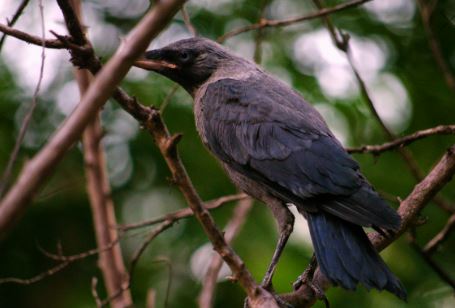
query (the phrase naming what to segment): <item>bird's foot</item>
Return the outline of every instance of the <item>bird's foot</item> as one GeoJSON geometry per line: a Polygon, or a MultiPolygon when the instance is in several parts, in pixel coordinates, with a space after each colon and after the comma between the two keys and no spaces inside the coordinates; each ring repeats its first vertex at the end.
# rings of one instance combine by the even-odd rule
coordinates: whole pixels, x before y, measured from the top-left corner
{"type": "Polygon", "coordinates": [[[324,303],[326,308],[329,308],[330,306],[328,299],[325,294],[324,290],[317,285],[312,282],[312,279],[309,279],[308,275],[309,274],[305,271],[302,275],[301,274],[293,284],[293,287],[294,291],[298,290],[302,285],[306,285],[311,288],[315,296],[318,300],[322,300],[324,303]]]}

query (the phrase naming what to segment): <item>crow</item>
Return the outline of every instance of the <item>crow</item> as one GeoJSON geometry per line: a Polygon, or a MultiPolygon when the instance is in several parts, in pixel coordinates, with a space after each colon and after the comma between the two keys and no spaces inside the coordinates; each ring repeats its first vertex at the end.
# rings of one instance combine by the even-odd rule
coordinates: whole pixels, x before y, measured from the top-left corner
{"type": "Polygon", "coordinates": [[[371,244],[362,227],[371,227],[381,231],[396,231],[400,225],[400,217],[378,194],[361,173],[358,164],[346,151],[330,130],[320,114],[301,95],[279,80],[268,74],[253,62],[233,54],[222,46],[206,38],[191,38],[178,41],[160,49],[147,51],[144,57],[136,62],[136,66],[159,73],[181,85],[194,99],[194,110],[196,127],[203,143],[221,163],[234,184],[246,193],[268,205],[277,221],[280,234],[272,260],[262,282],[263,287],[270,289],[272,285],[272,277],[281,254],[293,229],[294,217],[288,207],[294,205],[307,220],[316,257],[320,270],[333,284],[353,291],[359,283],[368,289],[386,290],[405,300],[406,292],[400,281],[389,269],[371,244]]]}

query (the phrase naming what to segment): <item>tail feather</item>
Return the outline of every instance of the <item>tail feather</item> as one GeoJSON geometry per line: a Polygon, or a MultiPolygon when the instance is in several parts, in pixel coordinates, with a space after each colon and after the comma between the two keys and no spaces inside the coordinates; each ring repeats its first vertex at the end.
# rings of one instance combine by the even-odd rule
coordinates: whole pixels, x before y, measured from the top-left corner
{"type": "Polygon", "coordinates": [[[342,220],[328,213],[319,212],[306,214],[317,260],[323,274],[334,284],[353,291],[359,283],[363,285],[368,289],[386,290],[405,300],[406,298],[406,292],[401,283],[389,269],[374,248],[361,227],[342,220]]]}

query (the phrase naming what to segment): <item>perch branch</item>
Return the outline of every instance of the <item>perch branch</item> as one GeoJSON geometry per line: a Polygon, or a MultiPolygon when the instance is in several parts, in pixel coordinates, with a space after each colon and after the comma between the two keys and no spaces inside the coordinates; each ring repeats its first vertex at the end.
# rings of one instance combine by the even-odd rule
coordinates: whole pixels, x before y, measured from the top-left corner
{"type": "MultiPolygon", "coordinates": [[[[215,288],[219,272],[222,266],[223,261],[219,255],[214,255],[211,260],[207,271],[204,277],[201,291],[198,298],[198,304],[200,308],[209,308],[213,306],[213,301],[215,292],[215,288]]],[[[230,244],[239,232],[253,204],[253,200],[249,197],[238,202],[238,205],[234,208],[234,212],[231,219],[227,225],[225,231],[225,238],[227,243],[230,244]]]]}
{"type": "MultiPolygon", "coordinates": [[[[413,190],[404,201],[401,202],[398,212],[402,220],[399,230],[391,236],[386,238],[376,232],[369,234],[370,239],[377,250],[381,251],[393,242],[406,231],[413,226],[419,213],[425,206],[436,194],[440,190],[450,181],[455,171],[455,145],[446,151],[445,155],[441,158],[437,164],[423,180],[415,186],[413,190]]],[[[317,300],[316,294],[310,284],[302,284],[298,289],[291,293],[282,295],[282,298],[296,307],[311,307],[317,300]]],[[[321,289],[326,289],[331,286],[319,270],[316,270],[312,284],[317,286],[321,289]]]]}

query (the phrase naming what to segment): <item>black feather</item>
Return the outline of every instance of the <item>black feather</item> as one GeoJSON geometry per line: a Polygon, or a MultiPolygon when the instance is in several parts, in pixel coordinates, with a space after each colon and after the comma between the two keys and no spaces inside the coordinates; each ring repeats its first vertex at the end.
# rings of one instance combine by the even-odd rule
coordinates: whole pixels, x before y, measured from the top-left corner
{"type": "Polygon", "coordinates": [[[322,272],[331,282],[335,284],[351,290],[355,289],[357,284],[361,283],[368,289],[375,288],[379,290],[388,290],[397,296],[402,299],[406,299],[406,292],[400,282],[387,267],[372,245],[361,227],[343,221],[329,214],[321,212],[306,214],[315,251],[317,260],[322,272]]]}

